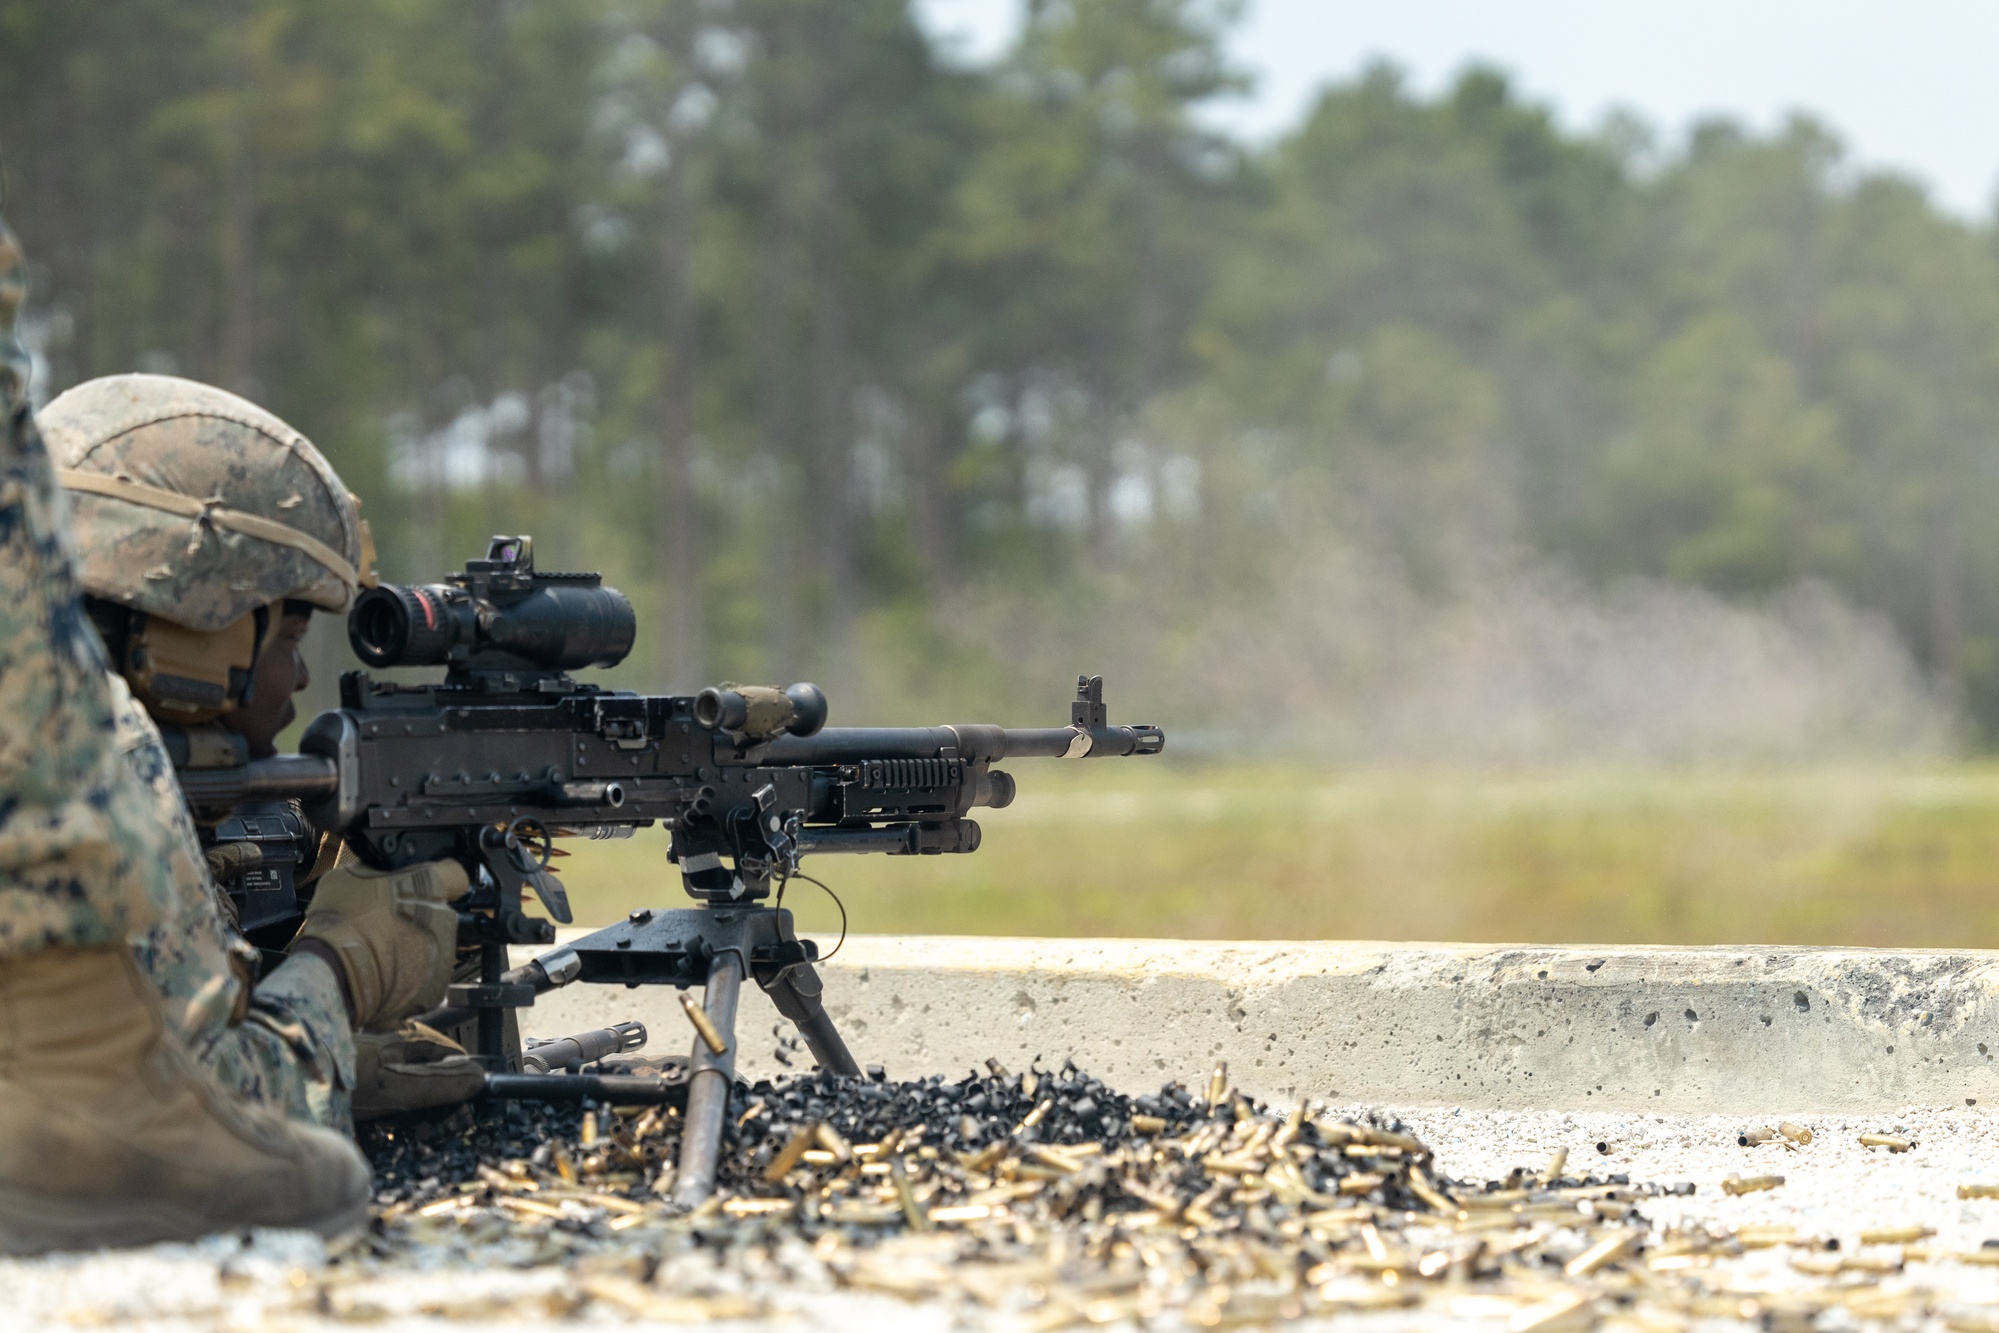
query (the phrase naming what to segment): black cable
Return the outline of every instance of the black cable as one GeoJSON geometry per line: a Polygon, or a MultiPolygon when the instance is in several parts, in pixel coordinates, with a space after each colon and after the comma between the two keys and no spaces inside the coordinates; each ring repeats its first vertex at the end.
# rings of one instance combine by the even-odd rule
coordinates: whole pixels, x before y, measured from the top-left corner
{"type": "MultiPolygon", "coordinates": [[[[834,902],[841,916],[840,938],[833,951],[821,957],[816,961],[823,963],[828,961],[839,952],[843,946],[848,930],[848,919],[844,904],[829,886],[815,878],[802,872],[793,872],[793,877],[800,878],[821,888],[834,902]]],[[[781,905],[783,885],[780,884],[778,901],[781,905]]]]}

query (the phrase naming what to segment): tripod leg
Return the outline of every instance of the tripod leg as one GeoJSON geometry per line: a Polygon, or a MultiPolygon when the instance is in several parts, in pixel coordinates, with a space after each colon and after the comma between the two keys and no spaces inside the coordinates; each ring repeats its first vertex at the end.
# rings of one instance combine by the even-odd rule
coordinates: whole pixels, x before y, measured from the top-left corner
{"type": "MultiPolygon", "coordinates": [[[[476,1011],[477,1054],[485,1059],[490,1070],[504,1071],[512,1067],[508,1062],[507,1035],[508,1010],[483,1007],[476,1011]]],[[[506,964],[507,955],[504,945],[485,944],[480,947],[479,982],[490,985],[499,983],[506,964]]]]}
{"type": "Polygon", "coordinates": [[[704,994],[704,1012],[729,1043],[728,1049],[717,1056],[697,1034],[690,1069],[682,1145],[673,1194],[674,1203],[690,1208],[707,1200],[714,1190],[729,1092],[734,1077],[735,1027],[742,975],[740,954],[734,951],[719,952],[711,959],[704,994]]]}
{"type": "Polygon", "coordinates": [[[781,1014],[796,1025],[820,1067],[840,1075],[858,1077],[861,1071],[822,1005],[823,983],[810,965],[800,965],[787,970],[765,989],[781,1014]]]}

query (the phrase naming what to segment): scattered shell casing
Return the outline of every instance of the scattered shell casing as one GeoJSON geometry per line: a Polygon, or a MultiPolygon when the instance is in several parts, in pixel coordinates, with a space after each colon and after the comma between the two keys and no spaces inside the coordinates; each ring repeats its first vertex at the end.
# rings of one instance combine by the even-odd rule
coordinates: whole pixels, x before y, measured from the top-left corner
{"type": "Polygon", "coordinates": [[[1563,1268],[1565,1275],[1573,1278],[1586,1276],[1634,1251],[1645,1233],[1634,1228],[1611,1234],[1599,1240],[1569,1261],[1563,1268]]]}
{"type": "Polygon", "coordinates": [[[1919,1225],[1909,1225],[1900,1227],[1872,1229],[1859,1232],[1858,1239],[1862,1245],[1881,1244],[1904,1244],[1936,1235],[1935,1228],[1919,1225]]]}
{"type": "Polygon", "coordinates": [[[1448,1214],[1457,1211],[1457,1203],[1434,1184],[1420,1167],[1413,1166],[1408,1170],[1407,1183],[1410,1191],[1431,1208],[1439,1213],[1448,1214]]]}
{"type": "Polygon", "coordinates": [[[1743,1146],[1758,1146],[1778,1138],[1778,1130],[1768,1127],[1757,1127],[1744,1131],[1738,1138],[1738,1145],[1743,1146]]]}
{"type": "Polygon", "coordinates": [[[1294,1141],[1302,1130],[1306,1114],[1306,1104],[1302,1099],[1286,1119],[1284,1125],[1275,1131],[1270,1140],[1273,1147],[1282,1148],[1294,1141]]]}
{"type": "Polygon", "coordinates": [[[934,1230],[935,1224],[928,1214],[918,1203],[901,1158],[893,1156],[888,1163],[889,1172],[899,1205],[909,1226],[917,1232],[928,1232],[934,1230]]]}
{"type": "Polygon", "coordinates": [[[681,991],[678,995],[679,1002],[700,1039],[713,1055],[720,1056],[726,1054],[729,1048],[727,1039],[689,992],[681,991]]]}
{"type": "MultiPolygon", "coordinates": [[[[1413,1320],[1539,1329],[1590,1316],[1661,1329],[1709,1318],[1803,1327],[1828,1312],[1863,1321],[1943,1316],[1926,1294],[1883,1279],[1916,1262],[1999,1265],[1999,1249],[1958,1255],[1930,1247],[1928,1226],[1875,1227],[1834,1251],[1790,1226],[1677,1224],[1654,1232],[1637,1209],[1678,1187],[1608,1178],[1595,1156],[1570,1179],[1568,1149],[1489,1186],[1454,1178],[1419,1139],[1398,1127],[1343,1121],[1304,1102],[1274,1111],[1229,1086],[1224,1065],[1204,1085],[1128,1100],[1068,1065],[1008,1079],[993,1060],[995,1078],[903,1085],[778,1082],[734,1103],[740,1156],[725,1156],[717,1195],[688,1215],[669,1207],[681,1113],[663,1106],[566,1113],[560,1132],[511,1136],[485,1161],[454,1128],[419,1150],[456,1164],[442,1172],[400,1166],[370,1236],[327,1253],[343,1291],[405,1246],[522,1244],[534,1263],[570,1266],[564,1316],[684,1323],[772,1314],[752,1298],[691,1296],[652,1270],[690,1241],[757,1291],[794,1273],[783,1254],[804,1249],[844,1287],[916,1298],[966,1296],[1042,1330],[1098,1323],[1255,1325],[1369,1310],[1414,1309],[1413,1320]],[[1787,1270],[1772,1277],[1763,1250],[1778,1247],[1787,1270]]],[[[1740,1137],[1803,1147],[1813,1131],[1788,1121],[1740,1137]]],[[[1727,1195],[1778,1188],[1784,1176],[1730,1176],[1727,1195]]],[[[1999,1198],[1999,1184],[1964,1183],[1959,1198],[1999,1198]]],[[[1861,1141],[1892,1149],[1906,1138],[1880,1133],[1861,1141]]]]}
{"type": "Polygon", "coordinates": [[[853,1160],[853,1152],[851,1147],[843,1137],[828,1123],[821,1121],[814,1128],[814,1134],[823,1149],[833,1154],[835,1160],[843,1164],[853,1160]]]}
{"type": "Polygon", "coordinates": [[[1917,1146],[1916,1141],[1899,1135],[1885,1133],[1872,1132],[1859,1135],[1859,1143],[1866,1147],[1882,1147],[1893,1153],[1904,1153],[1917,1146]]]}
{"type": "Polygon", "coordinates": [[[817,1126],[797,1129],[763,1172],[763,1179],[768,1183],[779,1183],[801,1163],[804,1154],[817,1139],[817,1126]]]}
{"type": "Polygon", "coordinates": [[[1766,1226],[1743,1226],[1736,1229],[1733,1237],[1746,1249],[1757,1249],[1794,1244],[1798,1240],[1795,1227],[1782,1225],[1766,1226]]]}
{"type": "Polygon", "coordinates": [[[1785,1177],[1781,1175],[1765,1175],[1747,1176],[1731,1175],[1721,1182],[1721,1187],[1724,1193],[1734,1196],[1778,1188],[1785,1183],[1785,1177]]]}

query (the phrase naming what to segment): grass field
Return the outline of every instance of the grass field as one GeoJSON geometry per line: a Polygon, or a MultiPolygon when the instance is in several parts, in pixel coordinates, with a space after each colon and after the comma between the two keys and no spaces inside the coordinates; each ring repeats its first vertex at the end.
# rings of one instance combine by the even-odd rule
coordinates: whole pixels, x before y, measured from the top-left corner
{"type": "MultiPolygon", "coordinates": [[[[806,866],[841,894],[855,932],[1258,938],[1342,938],[1544,942],[1793,943],[1999,948],[1999,766],[1968,766],[1730,773],[1561,771],[1548,773],[1338,772],[1304,766],[1128,763],[1015,765],[1023,793],[1009,810],[982,813],[984,848],[969,858],[817,857],[806,866]]],[[[660,832],[650,829],[623,843],[576,843],[562,867],[582,922],[603,923],[634,907],[684,902],[660,832]]],[[[804,927],[831,938],[839,917],[818,889],[800,884],[789,895],[804,927]]]]}

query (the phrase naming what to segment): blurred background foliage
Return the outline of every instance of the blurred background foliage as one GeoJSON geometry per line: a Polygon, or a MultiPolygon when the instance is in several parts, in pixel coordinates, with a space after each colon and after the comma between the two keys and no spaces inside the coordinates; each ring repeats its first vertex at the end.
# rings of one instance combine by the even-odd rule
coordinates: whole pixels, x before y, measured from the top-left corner
{"type": "MultiPolygon", "coordinates": [[[[0,0],[0,153],[6,214],[30,252],[37,395],[132,368],[180,373],[240,390],[301,426],[367,500],[389,577],[435,579],[500,531],[532,531],[544,565],[600,568],[639,605],[642,640],[614,684],[685,691],[719,679],[820,679],[844,722],[1056,720],[1077,670],[1106,671],[1114,714],[1171,725],[1176,767],[1029,775],[1021,808],[989,820],[988,853],[948,867],[869,864],[844,877],[869,928],[1190,934],[1995,942],[1986,886],[1999,789],[1985,770],[1937,763],[1999,740],[1999,231],[1943,212],[1907,179],[1853,167],[1832,130],[1805,117],[1765,136],[1721,120],[1669,139],[1628,118],[1574,133],[1489,69],[1422,97],[1385,66],[1326,90],[1299,125],[1267,144],[1236,143],[1204,127],[1202,108],[1244,86],[1224,56],[1228,0],[1032,0],[1016,47],[991,65],[954,64],[898,0],[97,0],[0,0]]],[[[645,837],[571,864],[597,919],[656,892],[659,849],[645,837]]],[[[319,705],[348,659],[331,625],[317,633],[319,705]]]]}
{"type": "Polygon", "coordinates": [[[127,368],[169,370],[234,387],[300,424],[367,499],[391,577],[435,577],[499,529],[533,530],[547,562],[601,567],[639,603],[646,633],[621,682],[682,690],[716,678],[823,679],[849,722],[971,707],[1013,719],[1046,714],[1078,667],[1116,672],[1112,694],[1218,750],[1313,744],[1348,758],[1782,757],[1848,750],[1920,752],[1999,737],[1999,253],[1992,228],[1944,215],[1906,180],[1849,167],[1829,129],[1802,118],[1768,138],[1716,121],[1669,145],[1625,119],[1578,135],[1485,69],[1426,100],[1383,67],[1326,92],[1292,132],[1253,148],[1203,129],[1201,107],[1243,86],[1224,58],[1225,0],[1034,0],[1016,48],[990,67],[951,64],[900,0],[348,0],[105,0],[85,6],[0,0],[0,133],[8,214],[32,255],[41,393],[127,368]]]}

